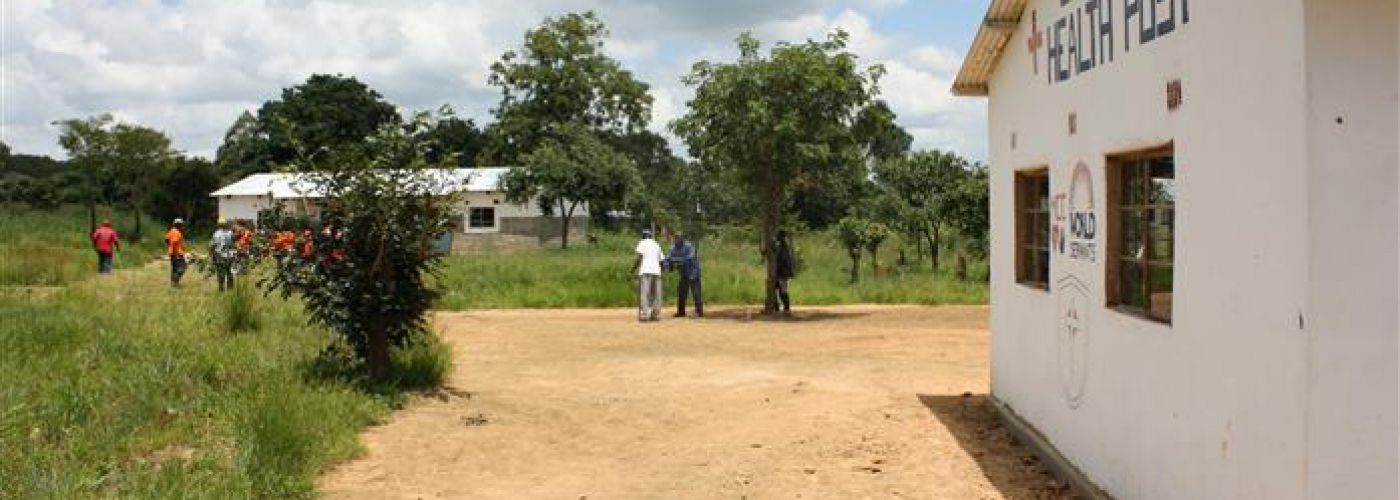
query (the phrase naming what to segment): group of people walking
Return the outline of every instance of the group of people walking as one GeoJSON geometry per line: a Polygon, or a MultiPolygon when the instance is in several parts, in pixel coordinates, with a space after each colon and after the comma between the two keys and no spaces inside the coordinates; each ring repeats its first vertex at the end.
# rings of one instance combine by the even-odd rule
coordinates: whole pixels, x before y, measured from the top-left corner
{"type": "MultiPolygon", "coordinates": [[[[222,291],[232,288],[240,257],[251,249],[252,231],[241,225],[232,226],[222,218],[218,222],[218,227],[210,238],[209,260],[218,284],[218,289],[222,291]]],[[[169,279],[172,287],[179,287],[188,267],[189,260],[185,224],[182,218],[175,218],[164,235],[164,242],[170,269],[169,279]]],[[[98,258],[98,273],[107,274],[112,273],[114,253],[120,249],[120,239],[110,220],[104,220],[92,234],[91,239],[98,258]]]]}
{"type": "MultiPolygon", "coordinates": [[[[673,234],[670,251],[666,254],[655,239],[652,229],[643,229],[635,250],[636,256],[630,273],[636,275],[639,320],[643,322],[659,321],[663,304],[663,292],[662,275],[665,270],[675,271],[678,275],[677,290],[678,299],[675,317],[686,317],[686,305],[689,298],[693,302],[696,319],[704,316],[704,306],[700,258],[695,245],[679,232],[673,234]]],[[[791,314],[791,301],[788,284],[795,274],[795,264],[792,249],[785,231],[779,231],[771,249],[775,252],[776,278],[775,290],[780,301],[783,313],[791,314]]]]}

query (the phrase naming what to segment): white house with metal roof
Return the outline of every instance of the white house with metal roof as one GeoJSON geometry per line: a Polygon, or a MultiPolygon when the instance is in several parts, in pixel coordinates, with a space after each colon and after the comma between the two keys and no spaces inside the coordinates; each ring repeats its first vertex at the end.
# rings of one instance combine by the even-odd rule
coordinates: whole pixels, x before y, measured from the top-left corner
{"type": "MultiPolygon", "coordinates": [[[[457,192],[463,198],[457,234],[465,238],[453,238],[456,247],[496,243],[526,243],[543,242],[559,238],[562,229],[559,217],[546,215],[536,202],[517,204],[508,202],[500,188],[500,180],[512,167],[484,167],[441,170],[449,179],[440,184],[441,189],[457,192]]],[[[319,213],[319,200],[325,196],[302,173],[260,173],[251,175],[210,194],[217,199],[219,218],[256,223],[260,212],[281,204],[285,210],[312,217],[319,213]]],[[[588,212],[586,205],[579,207],[570,226],[571,236],[585,234],[588,227],[588,212]]]]}
{"type": "Polygon", "coordinates": [[[993,0],[953,86],[954,94],[988,98],[991,181],[992,397],[1010,426],[1090,495],[1160,499],[1395,499],[1400,497],[1400,209],[1400,11],[1395,0],[993,0]]]}

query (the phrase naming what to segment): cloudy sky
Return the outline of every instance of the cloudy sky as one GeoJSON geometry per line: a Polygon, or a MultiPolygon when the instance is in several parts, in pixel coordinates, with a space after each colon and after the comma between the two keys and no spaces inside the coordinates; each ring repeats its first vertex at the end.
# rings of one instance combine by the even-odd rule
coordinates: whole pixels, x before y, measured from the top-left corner
{"type": "Polygon", "coordinates": [[[63,156],[56,143],[55,120],[112,112],[119,119],[166,130],[180,150],[210,158],[237,115],[279,95],[281,89],[302,82],[312,73],[338,73],[356,76],[405,110],[432,109],[449,103],[462,115],[486,122],[500,92],[486,84],[489,65],[504,51],[520,44],[524,31],[548,16],[590,8],[598,12],[613,32],[605,49],[652,86],[655,99],[653,126],[658,132],[683,111],[690,92],[678,79],[697,60],[732,61],[736,34],[749,29],[765,41],[817,39],[838,26],[852,34],[852,49],[866,62],[886,65],[883,93],[921,148],[951,149],[978,159],[986,158],[984,103],[979,100],[952,98],[947,90],[986,5],[984,0],[427,0],[416,1],[218,0],[123,1],[119,0],[6,0],[0,6],[0,139],[15,151],[63,156]]]}

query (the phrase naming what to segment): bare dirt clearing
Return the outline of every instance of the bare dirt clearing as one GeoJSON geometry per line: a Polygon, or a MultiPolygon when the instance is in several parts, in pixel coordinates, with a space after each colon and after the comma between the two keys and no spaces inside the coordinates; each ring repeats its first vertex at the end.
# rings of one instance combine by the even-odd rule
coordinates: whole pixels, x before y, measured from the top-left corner
{"type": "Polygon", "coordinates": [[[749,321],[744,309],[718,310],[706,320],[672,319],[653,324],[637,324],[631,310],[493,311],[439,315],[437,321],[455,355],[456,368],[446,391],[417,399],[386,424],[365,432],[366,456],[337,468],[322,479],[321,489],[333,498],[551,498],[563,499],[675,498],[1060,498],[1068,495],[996,422],[983,400],[988,389],[986,311],[983,307],[856,307],[813,308],[788,321],[749,321]]]}

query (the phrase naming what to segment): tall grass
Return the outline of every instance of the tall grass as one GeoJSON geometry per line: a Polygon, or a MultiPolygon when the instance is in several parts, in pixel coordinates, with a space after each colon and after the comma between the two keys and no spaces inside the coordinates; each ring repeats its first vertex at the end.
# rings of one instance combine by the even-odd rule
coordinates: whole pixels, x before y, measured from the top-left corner
{"type": "MultiPolygon", "coordinates": [[[[96,274],[96,255],[89,238],[89,219],[85,208],[69,207],[51,211],[32,210],[23,206],[0,204],[0,262],[0,285],[43,286],[60,285],[96,274]]],[[[128,215],[103,209],[98,216],[112,219],[117,224],[122,247],[114,255],[114,267],[119,269],[144,265],[160,254],[163,249],[160,222],[147,220],[143,228],[147,230],[140,243],[134,243],[132,235],[122,231],[122,224],[128,215]]]]}
{"type": "MultiPolygon", "coordinates": [[[[538,249],[507,251],[482,251],[448,258],[443,283],[445,294],[437,306],[444,309],[499,308],[620,307],[634,305],[635,291],[629,271],[633,261],[635,236],[603,233],[596,244],[582,245],[568,250],[538,249]]],[[[969,262],[970,280],[965,282],[952,277],[952,251],[945,251],[943,266],[934,272],[926,261],[915,265],[914,249],[906,249],[906,264],[898,264],[899,241],[892,239],[880,254],[881,271],[872,276],[869,257],[863,260],[862,279],[854,285],[849,282],[849,260],[837,240],[824,232],[799,235],[793,244],[802,268],[791,284],[794,303],[812,305],[863,303],[894,304],[981,304],[987,301],[986,262],[969,262]]],[[[764,268],[752,231],[723,231],[700,242],[705,301],[714,304],[760,304],[764,296],[764,268]]],[[[674,300],[674,274],[667,274],[667,301],[674,300]]]]}
{"type": "MultiPolygon", "coordinates": [[[[363,427],[383,418],[399,401],[401,387],[371,389],[349,380],[316,376],[310,368],[330,344],[327,331],[307,327],[299,306],[274,298],[259,298],[261,330],[232,335],[221,324],[233,294],[217,295],[208,281],[196,280],[179,290],[170,290],[160,267],[122,271],[107,279],[84,280],[56,290],[0,289],[0,472],[0,498],[297,498],[314,496],[314,476],[334,462],[354,456],[360,448],[355,434],[363,427]]],[[[418,387],[439,383],[447,355],[440,344],[423,344],[416,350],[396,353],[396,367],[418,387]]]]}
{"type": "Polygon", "coordinates": [[[232,333],[255,331],[261,328],[261,319],[260,300],[254,286],[245,279],[239,279],[231,289],[222,295],[223,323],[225,331],[232,333]]]}

